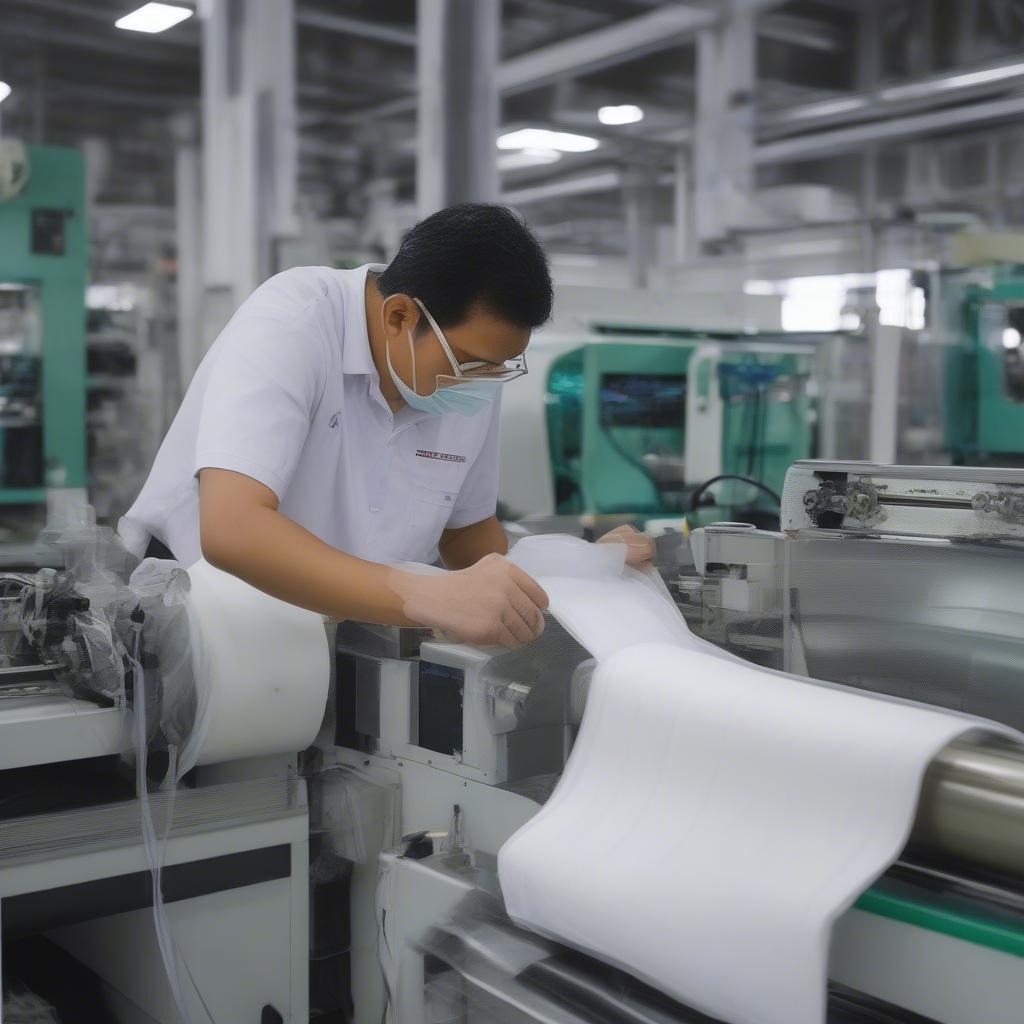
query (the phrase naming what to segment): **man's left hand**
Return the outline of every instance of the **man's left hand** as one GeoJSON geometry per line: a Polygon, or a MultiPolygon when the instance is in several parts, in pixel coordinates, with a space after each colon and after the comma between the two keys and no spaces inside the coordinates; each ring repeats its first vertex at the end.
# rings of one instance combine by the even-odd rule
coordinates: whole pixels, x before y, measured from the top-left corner
{"type": "Polygon", "coordinates": [[[597,543],[622,543],[626,545],[626,565],[643,570],[650,569],[655,552],[655,545],[653,540],[630,525],[622,525],[610,531],[599,538],[597,543]]]}

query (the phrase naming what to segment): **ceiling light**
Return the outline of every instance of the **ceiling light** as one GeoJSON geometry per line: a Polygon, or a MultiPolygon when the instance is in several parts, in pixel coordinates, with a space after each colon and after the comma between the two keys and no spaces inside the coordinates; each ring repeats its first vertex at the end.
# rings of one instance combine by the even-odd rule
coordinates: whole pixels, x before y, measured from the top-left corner
{"type": "Polygon", "coordinates": [[[515,170],[554,163],[561,159],[561,153],[552,149],[542,149],[528,148],[517,152],[515,151],[506,153],[498,157],[497,166],[500,171],[506,171],[515,170]]]}
{"type": "Polygon", "coordinates": [[[120,29],[148,33],[160,33],[189,18],[194,13],[191,9],[164,3],[150,2],[117,20],[114,25],[120,29]]]}
{"type": "Polygon", "coordinates": [[[12,87],[6,82],[0,80],[0,104],[12,94],[12,87]]]}
{"type": "Polygon", "coordinates": [[[1011,327],[1006,327],[1002,333],[1002,344],[1005,350],[1015,350],[1021,348],[1022,338],[1021,332],[1015,328],[1011,327]]]}
{"type": "Polygon", "coordinates": [[[624,125],[636,123],[642,120],[644,116],[643,110],[636,105],[627,104],[623,105],[608,105],[600,107],[598,113],[599,121],[605,125],[624,125]]]}
{"type": "Polygon", "coordinates": [[[591,137],[545,129],[528,128],[501,135],[497,141],[498,148],[504,150],[554,150],[560,152],[587,152],[598,148],[598,140],[591,137]]]}

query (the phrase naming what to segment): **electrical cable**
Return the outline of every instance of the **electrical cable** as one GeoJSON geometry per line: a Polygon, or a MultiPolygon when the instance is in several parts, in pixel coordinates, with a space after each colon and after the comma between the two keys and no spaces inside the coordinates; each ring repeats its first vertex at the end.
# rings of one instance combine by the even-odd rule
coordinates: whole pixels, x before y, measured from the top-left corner
{"type": "Polygon", "coordinates": [[[720,474],[710,479],[698,487],[692,494],[690,500],[690,511],[697,511],[699,499],[707,489],[716,483],[726,480],[733,480],[750,485],[770,496],[775,503],[781,508],[781,499],[777,493],[768,486],[753,478],[736,474],[720,474]]]}
{"type": "Polygon", "coordinates": [[[381,1024],[387,1024],[393,1011],[396,994],[392,986],[392,975],[395,970],[395,958],[387,932],[387,913],[393,897],[391,871],[390,865],[381,862],[374,898],[377,927],[377,949],[378,961],[384,988],[384,1005],[381,1018],[381,1024]]]}
{"type": "Polygon", "coordinates": [[[179,965],[183,965],[210,1023],[216,1024],[175,941],[167,915],[162,892],[162,871],[166,848],[172,826],[177,776],[177,756],[173,746],[169,751],[169,765],[160,789],[168,794],[165,800],[165,826],[162,834],[158,836],[154,822],[149,795],[147,773],[148,736],[147,729],[147,699],[141,647],[142,631],[145,615],[140,606],[132,612],[133,640],[130,658],[133,675],[133,710],[136,751],[136,786],[140,804],[143,838],[152,881],[152,909],[158,945],[180,1024],[193,1024],[181,989],[179,965]]]}

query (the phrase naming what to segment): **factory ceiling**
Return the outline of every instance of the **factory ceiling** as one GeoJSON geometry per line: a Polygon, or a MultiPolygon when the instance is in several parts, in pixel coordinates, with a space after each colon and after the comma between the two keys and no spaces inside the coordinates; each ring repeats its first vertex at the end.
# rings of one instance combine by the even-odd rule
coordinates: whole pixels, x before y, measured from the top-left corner
{"type": "MultiPolygon", "coordinates": [[[[757,11],[756,84],[753,91],[760,174],[768,184],[793,180],[786,167],[820,164],[827,179],[831,142],[815,142],[821,132],[832,131],[837,155],[872,142],[874,124],[903,116],[911,133],[920,114],[973,102],[995,125],[1012,119],[1024,81],[1024,64],[1015,64],[1024,48],[1024,0],[740,0],[757,11]],[[972,79],[962,69],[989,71],[972,79]]],[[[585,132],[602,140],[596,152],[567,156],[556,165],[509,170],[503,176],[505,190],[533,204],[532,217],[552,231],[573,220],[580,244],[593,244],[603,218],[619,215],[620,200],[605,186],[627,167],[641,165],[663,176],[670,172],[676,150],[692,138],[696,101],[695,34],[721,16],[725,0],[692,0],[686,4],[643,0],[504,0],[502,54],[503,123],[510,129],[529,126],[585,132]],[[637,125],[608,127],[598,123],[597,109],[604,104],[636,104],[647,114],[637,125]]],[[[113,22],[132,6],[124,0],[0,0],[0,77],[15,88],[1,111],[0,131],[27,139],[74,145],[98,139],[109,155],[95,195],[99,202],[172,206],[175,133],[169,123],[199,109],[201,36],[195,17],[156,37],[117,31],[113,22]]],[[[412,195],[415,100],[415,0],[297,0],[301,183],[324,214],[359,216],[367,181],[393,177],[399,198],[412,195]]]]}

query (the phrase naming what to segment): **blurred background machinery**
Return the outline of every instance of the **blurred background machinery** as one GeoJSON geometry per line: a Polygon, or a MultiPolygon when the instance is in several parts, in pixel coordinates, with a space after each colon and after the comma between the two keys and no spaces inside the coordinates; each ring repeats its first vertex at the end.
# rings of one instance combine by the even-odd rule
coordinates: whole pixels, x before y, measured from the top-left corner
{"type": "Polygon", "coordinates": [[[84,199],[84,167],[81,153],[65,147],[26,146],[0,141],[0,161],[22,169],[6,176],[7,194],[0,197],[0,500],[6,517],[11,507],[44,505],[47,487],[86,488],[85,426],[85,292],[88,268],[84,199]]]}

